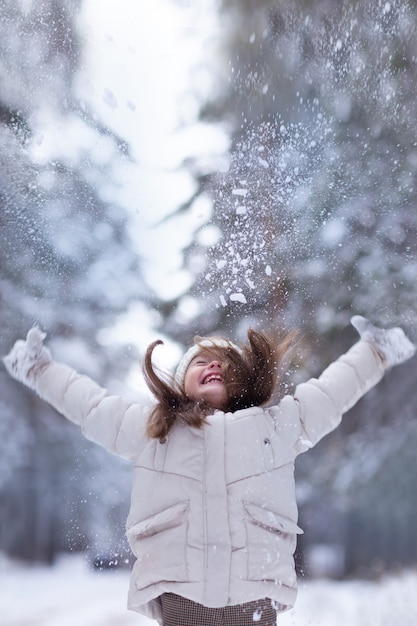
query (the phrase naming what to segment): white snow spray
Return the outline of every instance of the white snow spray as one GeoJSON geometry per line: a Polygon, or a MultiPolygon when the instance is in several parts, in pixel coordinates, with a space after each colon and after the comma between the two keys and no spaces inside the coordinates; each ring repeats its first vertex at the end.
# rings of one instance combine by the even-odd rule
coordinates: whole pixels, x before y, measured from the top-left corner
{"type": "Polygon", "coordinates": [[[293,254],[294,237],[297,233],[298,243],[304,246],[308,245],[308,229],[296,232],[294,226],[300,223],[305,200],[310,194],[315,172],[322,167],[328,145],[327,138],[332,129],[329,123],[317,110],[316,125],[306,134],[303,124],[290,124],[267,122],[250,129],[244,140],[238,143],[232,155],[229,172],[219,183],[216,200],[225,236],[216,247],[212,249],[214,268],[207,276],[208,281],[221,281],[223,288],[221,302],[224,307],[229,301],[245,303],[256,297],[266,282],[281,280],[278,271],[271,269],[281,266],[275,262],[277,254],[290,258],[293,254]]]}
{"type": "Polygon", "coordinates": [[[205,281],[207,291],[218,292],[218,306],[257,312],[273,299],[282,307],[293,306],[305,320],[306,310],[315,311],[315,326],[325,333],[340,318],[341,325],[347,325],[347,309],[366,310],[375,321],[384,325],[402,323],[410,313],[411,294],[416,297],[414,284],[417,232],[414,181],[417,163],[415,82],[417,78],[416,21],[410,2],[337,3],[330,7],[310,9],[278,7],[276,19],[264,20],[261,31],[248,35],[245,51],[261,42],[255,55],[246,62],[237,57],[231,80],[235,100],[242,108],[241,126],[235,132],[228,173],[216,178],[213,187],[214,221],[220,228],[223,238],[210,249],[205,281]]]}

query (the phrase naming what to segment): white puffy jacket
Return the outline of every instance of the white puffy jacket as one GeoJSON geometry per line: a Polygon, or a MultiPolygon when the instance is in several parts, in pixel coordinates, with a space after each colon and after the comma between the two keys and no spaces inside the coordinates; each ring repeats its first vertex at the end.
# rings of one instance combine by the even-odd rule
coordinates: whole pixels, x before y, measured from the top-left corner
{"type": "Polygon", "coordinates": [[[145,432],[149,409],[111,395],[86,376],[81,376],[67,366],[52,361],[39,372],[34,386],[39,395],[72,421],[80,425],[85,436],[116,454],[134,461],[131,507],[127,522],[127,536],[136,559],[131,578],[128,607],[155,619],[161,619],[159,596],[164,592],[174,592],[211,607],[237,604],[264,597],[274,598],[282,611],[294,605],[296,593],[296,578],[293,556],[298,532],[294,480],[294,462],[297,455],[307,450],[338,425],[344,412],[354,405],[360,397],[383,377],[384,363],[369,342],[361,341],[326,369],[320,377],[297,386],[294,395],[284,397],[278,405],[265,409],[257,407],[226,413],[215,411],[204,428],[198,431],[178,420],[164,443],[146,437],[145,432]]]}

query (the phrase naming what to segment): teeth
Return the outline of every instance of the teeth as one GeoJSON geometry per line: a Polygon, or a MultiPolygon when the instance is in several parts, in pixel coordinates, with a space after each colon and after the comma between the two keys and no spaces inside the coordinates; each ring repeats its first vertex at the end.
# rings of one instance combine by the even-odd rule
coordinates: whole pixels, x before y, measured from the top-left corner
{"type": "Polygon", "coordinates": [[[204,381],[204,385],[205,384],[216,381],[218,382],[222,382],[222,377],[215,375],[210,375],[212,376],[208,376],[204,381]]]}

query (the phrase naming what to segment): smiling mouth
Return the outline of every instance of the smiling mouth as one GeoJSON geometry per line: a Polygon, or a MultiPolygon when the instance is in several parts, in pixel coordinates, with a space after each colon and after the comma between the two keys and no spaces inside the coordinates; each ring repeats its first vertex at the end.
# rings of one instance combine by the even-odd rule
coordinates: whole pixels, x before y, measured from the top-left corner
{"type": "Polygon", "coordinates": [[[215,374],[209,374],[211,375],[206,376],[202,382],[203,385],[217,383],[223,383],[223,378],[221,375],[215,374]]]}

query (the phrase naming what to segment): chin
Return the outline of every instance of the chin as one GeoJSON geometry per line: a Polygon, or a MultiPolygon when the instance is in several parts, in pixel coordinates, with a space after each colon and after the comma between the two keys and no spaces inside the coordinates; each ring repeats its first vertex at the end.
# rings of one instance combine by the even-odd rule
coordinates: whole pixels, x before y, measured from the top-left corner
{"type": "Polygon", "coordinates": [[[205,403],[211,407],[212,408],[218,410],[224,410],[226,405],[226,400],[222,398],[220,399],[207,398],[209,397],[205,398],[204,399],[205,403]]]}

